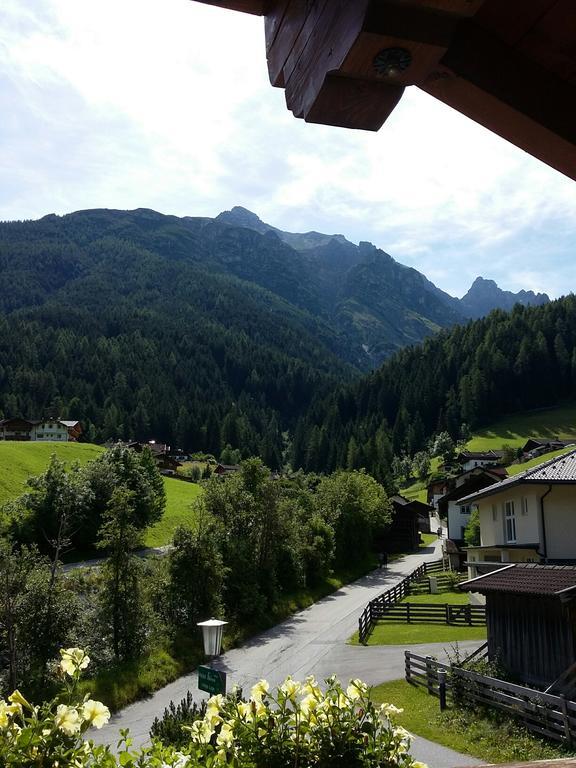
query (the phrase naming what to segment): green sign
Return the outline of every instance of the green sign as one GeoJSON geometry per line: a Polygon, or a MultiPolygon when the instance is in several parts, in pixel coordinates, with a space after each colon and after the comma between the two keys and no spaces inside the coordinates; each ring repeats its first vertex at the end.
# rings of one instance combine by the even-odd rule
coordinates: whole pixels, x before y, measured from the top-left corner
{"type": "Polygon", "coordinates": [[[199,689],[207,692],[213,695],[226,692],[226,673],[214,669],[210,667],[202,665],[198,667],[198,685],[199,689]]]}

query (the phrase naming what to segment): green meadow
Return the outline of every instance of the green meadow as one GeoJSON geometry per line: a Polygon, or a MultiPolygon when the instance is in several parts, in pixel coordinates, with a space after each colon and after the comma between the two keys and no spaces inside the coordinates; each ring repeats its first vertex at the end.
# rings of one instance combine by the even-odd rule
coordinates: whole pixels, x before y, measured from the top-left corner
{"type": "MultiPolygon", "coordinates": [[[[76,462],[82,465],[96,458],[105,448],[88,443],[34,442],[0,441],[0,506],[22,494],[26,489],[26,482],[30,477],[41,474],[45,471],[53,454],[68,464],[76,462]]],[[[179,525],[189,523],[192,518],[191,505],[202,491],[198,485],[171,478],[163,477],[166,493],[166,508],[162,519],[147,531],[144,544],[151,547],[160,546],[170,543],[175,528],[179,525]]]]}

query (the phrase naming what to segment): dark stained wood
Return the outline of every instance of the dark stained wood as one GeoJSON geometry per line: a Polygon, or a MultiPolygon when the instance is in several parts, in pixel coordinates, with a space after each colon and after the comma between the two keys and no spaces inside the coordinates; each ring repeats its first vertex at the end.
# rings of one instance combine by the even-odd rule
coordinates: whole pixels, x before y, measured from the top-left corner
{"type": "Polygon", "coordinates": [[[359,79],[343,77],[337,74],[328,74],[316,99],[308,108],[304,117],[307,122],[326,124],[339,127],[376,131],[381,127],[400,99],[404,90],[403,87],[381,82],[367,82],[359,79]]]}
{"type": "Polygon", "coordinates": [[[541,17],[555,4],[556,0],[504,0],[486,0],[474,18],[478,24],[486,29],[496,33],[501,40],[511,46],[516,45],[541,17]]]}
{"type": "Polygon", "coordinates": [[[563,79],[572,79],[576,73],[576,5],[573,0],[559,0],[538,22],[533,29],[529,30],[516,47],[517,51],[526,55],[544,68],[556,74],[563,79]]]}
{"type": "Polygon", "coordinates": [[[197,0],[198,2],[224,8],[229,10],[233,10],[262,16],[267,12],[267,0],[197,0]]]}
{"type": "Polygon", "coordinates": [[[515,594],[487,594],[486,600],[489,654],[491,658],[498,657],[506,669],[523,682],[546,686],[558,678],[561,673],[575,662],[576,642],[574,631],[575,603],[563,606],[558,598],[519,596],[515,594]]]}
{"type": "Polygon", "coordinates": [[[295,115],[308,121],[377,131],[399,99],[404,86],[416,85],[569,176],[576,177],[576,0],[267,0],[201,0],[211,4],[265,15],[268,72],[273,85],[285,88],[287,106],[295,115]],[[374,69],[374,58],[383,48],[405,48],[413,59],[408,69],[383,76],[374,69]]]}
{"type": "Polygon", "coordinates": [[[266,26],[266,41],[268,69],[270,82],[277,87],[284,87],[285,83],[284,76],[284,67],[307,20],[310,3],[310,0],[288,0],[275,3],[268,15],[272,21],[266,26]]]}

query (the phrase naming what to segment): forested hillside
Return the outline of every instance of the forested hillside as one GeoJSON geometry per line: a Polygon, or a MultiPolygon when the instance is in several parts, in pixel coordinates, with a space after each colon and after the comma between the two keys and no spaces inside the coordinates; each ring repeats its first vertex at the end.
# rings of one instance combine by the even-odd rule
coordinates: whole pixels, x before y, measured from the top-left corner
{"type": "Polygon", "coordinates": [[[432,434],[447,430],[455,439],[469,428],[475,429],[505,414],[554,404],[576,395],[576,297],[571,295],[543,306],[528,308],[518,305],[509,313],[498,310],[483,319],[443,332],[419,345],[402,350],[373,374],[337,392],[328,400],[318,400],[297,426],[294,442],[294,464],[310,470],[329,469],[335,466],[364,467],[385,481],[392,454],[415,454],[432,434]]]}

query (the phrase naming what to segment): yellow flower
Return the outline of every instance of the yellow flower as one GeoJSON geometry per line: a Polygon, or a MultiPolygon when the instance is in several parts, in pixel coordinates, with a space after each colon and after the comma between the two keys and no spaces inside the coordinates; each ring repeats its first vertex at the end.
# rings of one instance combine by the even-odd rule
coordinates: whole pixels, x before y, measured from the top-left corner
{"type": "Polygon", "coordinates": [[[72,735],[79,732],[81,723],[79,714],[77,710],[61,703],[57,708],[57,712],[55,718],[56,727],[62,730],[67,734],[72,735]]]}
{"type": "Polygon", "coordinates": [[[222,747],[227,748],[231,747],[234,741],[233,732],[233,728],[228,723],[224,723],[221,728],[220,732],[217,737],[217,744],[222,747]]]}
{"type": "Polygon", "coordinates": [[[353,679],[355,680],[351,680],[346,690],[346,694],[350,700],[354,701],[358,699],[363,695],[367,694],[367,686],[363,682],[358,679],[353,679]]]}
{"type": "Polygon", "coordinates": [[[67,675],[74,676],[77,671],[84,669],[88,666],[90,659],[85,652],[85,651],[79,648],[60,649],[61,658],[60,667],[67,675]]]}
{"type": "Polygon", "coordinates": [[[261,702],[262,698],[268,693],[269,689],[269,684],[265,679],[261,679],[252,687],[251,691],[251,695],[255,702],[261,702]]]}
{"type": "Polygon", "coordinates": [[[428,768],[428,765],[422,762],[418,761],[414,761],[412,764],[412,768],[428,768]]]}
{"type": "Polygon", "coordinates": [[[213,731],[208,722],[204,720],[196,720],[189,728],[194,742],[201,744],[209,744],[213,731]]]}
{"type": "Polygon", "coordinates": [[[110,720],[110,712],[108,708],[100,702],[90,699],[88,699],[83,705],[82,713],[85,720],[98,729],[102,728],[110,720]]]}
{"type": "Polygon", "coordinates": [[[302,693],[307,696],[312,695],[319,699],[321,698],[322,694],[321,690],[318,685],[314,677],[315,676],[308,676],[305,681],[304,685],[302,687],[302,693]]]}
{"type": "Polygon", "coordinates": [[[8,698],[11,703],[19,707],[23,707],[32,710],[32,706],[23,696],[17,688],[8,698]]]}
{"type": "Polygon", "coordinates": [[[303,698],[300,704],[300,711],[304,717],[308,717],[318,706],[318,700],[314,694],[309,694],[303,698]]]}
{"type": "Polygon", "coordinates": [[[253,719],[253,712],[252,705],[246,702],[239,702],[237,706],[239,717],[247,722],[251,722],[253,719]]]}
{"type": "Polygon", "coordinates": [[[299,692],[301,688],[301,684],[297,681],[293,681],[291,677],[287,677],[284,682],[278,689],[288,698],[294,700],[296,696],[299,692]]]}

